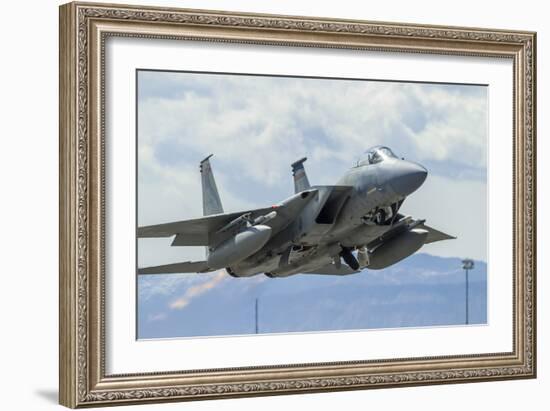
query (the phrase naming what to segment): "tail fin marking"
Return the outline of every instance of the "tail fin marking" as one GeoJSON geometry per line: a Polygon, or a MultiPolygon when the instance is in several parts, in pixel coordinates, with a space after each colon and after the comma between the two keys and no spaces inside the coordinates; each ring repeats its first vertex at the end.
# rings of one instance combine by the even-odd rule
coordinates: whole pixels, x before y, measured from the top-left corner
{"type": "Polygon", "coordinates": [[[292,172],[294,180],[295,193],[301,192],[310,188],[310,184],[303,164],[307,159],[307,157],[305,157],[293,163],[292,164],[292,172]]]}

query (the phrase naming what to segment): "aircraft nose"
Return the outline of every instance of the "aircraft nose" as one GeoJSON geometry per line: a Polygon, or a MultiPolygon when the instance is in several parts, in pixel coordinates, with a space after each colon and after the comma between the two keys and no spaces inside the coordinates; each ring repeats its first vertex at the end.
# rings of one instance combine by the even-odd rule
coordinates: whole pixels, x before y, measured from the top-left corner
{"type": "Polygon", "coordinates": [[[396,193],[402,196],[406,196],[417,190],[424,182],[427,176],[427,170],[422,166],[416,163],[402,160],[395,164],[395,168],[391,180],[391,186],[396,193]]]}

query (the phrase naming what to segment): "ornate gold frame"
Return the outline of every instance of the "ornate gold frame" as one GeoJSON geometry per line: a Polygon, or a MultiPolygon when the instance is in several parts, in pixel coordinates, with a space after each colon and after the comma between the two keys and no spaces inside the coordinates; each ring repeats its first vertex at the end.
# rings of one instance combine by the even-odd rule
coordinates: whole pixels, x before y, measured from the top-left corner
{"type": "Polygon", "coordinates": [[[536,324],[535,263],[536,259],[535,100],[535,32],[525,32],[312,18],[300,17],[83,3],[70,3],[60,7],[60,403],[69,407],[94,406],[174,400],[188,400],[433,384],[536,377],[536,324]],[[252,44],[387,50],[402,52],[487,56],[513,59],[514,68],[514,268],[514,352],[467,356],[401,359],[212,370],[180,371],[134,375],[104,375],[104,177],[103,83],[104,43],[108,36],[122,36],[248,43],[252,44]]]}

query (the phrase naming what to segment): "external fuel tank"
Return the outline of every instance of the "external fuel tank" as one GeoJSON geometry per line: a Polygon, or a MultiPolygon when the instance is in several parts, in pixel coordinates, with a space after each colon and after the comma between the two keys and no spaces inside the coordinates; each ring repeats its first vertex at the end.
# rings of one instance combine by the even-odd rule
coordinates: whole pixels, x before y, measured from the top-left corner
{"type": "Polygon", "coordinates": [[[217,269],[224,268],[243,260],[258,251],[266,244],[270,237],[272,229],[266,225],[256,225],[247,228],[226,240],[209,252],[207,259],[208,268],[217,269]]]}

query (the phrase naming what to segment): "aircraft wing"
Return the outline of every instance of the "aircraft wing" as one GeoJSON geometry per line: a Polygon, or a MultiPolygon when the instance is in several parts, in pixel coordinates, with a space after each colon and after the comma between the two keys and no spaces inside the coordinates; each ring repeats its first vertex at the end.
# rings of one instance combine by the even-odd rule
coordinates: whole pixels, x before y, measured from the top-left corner
{"type": "Polygon", "coordinates": [[[173,246],[208,246],[215,242],[219,237],[219,230],[235,219],[249,212],[251,220],[267,214],[273,211],[277,212],[276,217],[265,223],[273,229],[272,235],[287,227],[299,214],[308,202],[309,203],[315,196],[318,190],[312,189],[295,195],[272,207],[262,208],[231,213],[216,214],[194,219],[148,226],[138,227],[137,232],[138,238],[146,238],[175,237],[172,243],[173,246]]]}
{"type": "Polygon", "coordinates": [[[274,210],[271,208],[262,208],[260,209],[249,210],[233,213],[229,213],[213,215],[200,218],[148,226],[138,227],[137,232],[138,238],[155,238],[176,236],[173,245],[202,246],[209,245],[209,237],[211,233],[215,232],[231,221],[246,213],[251,213],[251,218],[255,218],[274,210]]]}
{"type": "Polygon", "coordinates": [[[212,271],[208,267],[206,261],[188,261],[186,262],[169,264],[142,268],[138,268],[138,274],[159,274],[182,273],[196,273],[212,271]]]}

